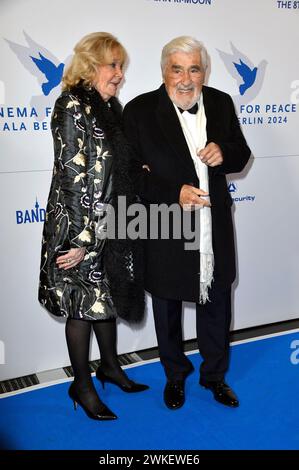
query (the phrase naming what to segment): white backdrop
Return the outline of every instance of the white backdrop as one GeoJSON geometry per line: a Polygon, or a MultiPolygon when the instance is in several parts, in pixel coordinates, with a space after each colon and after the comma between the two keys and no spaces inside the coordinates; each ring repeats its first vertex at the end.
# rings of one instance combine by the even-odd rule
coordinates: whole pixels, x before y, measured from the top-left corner
{"type": "MultiPolygon", "coordinates": [[[[0,54],[1,58],[0,85],[0,128],[1,150],[0,184],[1,218],[0,268],[1,302],[0,357],[0,380],[63,366],[69,363],[64,337],[64,322],[51,317],[37,303],[41,229],[51,175],[53,157],[51,136],[49,131],[50,111],[60,90],[58,85],[45,97],[40,86],[46,79],[31,58],[45,58],[57,65],[66,61],[76,43],[83,35],[95,31],[108,31],[116,35],[128,50],[130,58],[125,80],[119,96],[123,104],[140,93],[157,88],[161,82],[159,62],[162,46],[175,36],[186,34],[193,35],[205,43],[211,58],[211,66],[206,83],[232,94],[245,134],[254,156],[243,175],[229,175],[230,189],[235,200],[234,211],[238,257],[238,277],[235,283],[233,330],[299,317],[298,285],[299,273],[298,239],[299,163],[298,124],[299,76],[297,45],[299,41],[299,3],[267,0],[124,0],[24,0],[0,0],[0,54]],[[239,87],[243,82],[234,63],[248,74],[245,93],[241,95],[239,87]]],[[[134,329],[120,323],[118,347],[119,353],[147,348],[156,345],[150,302],[145,325],[134,329]]],[[[195,337],[193,306],[188,304],[185,308],[185,339],[195,337]]],[[[97,347],[93,343],[92,358],[98,357],[97,347]]]]}

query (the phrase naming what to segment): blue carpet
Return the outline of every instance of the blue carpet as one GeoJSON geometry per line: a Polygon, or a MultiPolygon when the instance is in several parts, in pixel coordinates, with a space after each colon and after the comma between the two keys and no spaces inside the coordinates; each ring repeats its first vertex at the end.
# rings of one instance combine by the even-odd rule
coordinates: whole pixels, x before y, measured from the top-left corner
{"type": "MultiPolygon", "coordinates": [[[[175,411],[168,410],[163,404],[162,395],[165,379],[160,363],[152,363],[130,369],[128,373],[132,379],[149,384],[150,390],[137,394],[124,394],[115,385],[107,384],[105,390],[100,392],[102,400],[120,417],[117,421],[99,422],[88,419],[80,406],[75,413],[71,400],[67,396],[68,382],[6,398],[0,399],[0,448],[26,450],[102,449],[109,450],[155,449],[200,450],[222,449],[226,450],[279,449],[299,449],[299,365],[293,365],[290,360],[291,352],[291,341],[299,339],[299,332],[238,345],[231,347],[231,365],[227,380],[237,393],[241,404],[238,409],[226,408],[213,400],[211,392],[198,386],[198,373],[194,373],[188,378],[186,388],[186,403],[184,407],[175,411]]],[[[190,357],[197,371],[200,363],[200,355],[194,353],[190,357]]],[[[99,391],[101,386],[97,381],[96,386],[99,391]]]]}

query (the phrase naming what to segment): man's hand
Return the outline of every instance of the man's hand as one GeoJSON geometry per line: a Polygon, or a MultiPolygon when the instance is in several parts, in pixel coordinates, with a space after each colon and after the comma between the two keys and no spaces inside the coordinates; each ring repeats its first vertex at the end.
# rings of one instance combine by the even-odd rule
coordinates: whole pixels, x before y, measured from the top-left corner
{"type": "Polygon", "coordinates": [[[206,200],[204,196],[208,196],[208,193],[198,188],[186,184],[181,187],[179,202],[181,206],[182,206],[184,210],[190,210],[205,207],[203,206],[211,207],[210,201],[206,200]]]}
{"type": "Polygon", "coordinates": [[[222,164],[223,162],[223,156],[222,152],[220,148],[216,143],[212,142],[210,142],[205,148],[198,151],[198,155],[202,162],[211,167],[214,167],[222,164]]]}
{"type": "Polygon", "coordinates": [[[85,249],[84,247],[82,248],[71,248],[67,254],[57,257],[56,262],[59,268],[61,268],[65,270],[72,268],[73,268],[83,260],[85,255],[85,249]]]}

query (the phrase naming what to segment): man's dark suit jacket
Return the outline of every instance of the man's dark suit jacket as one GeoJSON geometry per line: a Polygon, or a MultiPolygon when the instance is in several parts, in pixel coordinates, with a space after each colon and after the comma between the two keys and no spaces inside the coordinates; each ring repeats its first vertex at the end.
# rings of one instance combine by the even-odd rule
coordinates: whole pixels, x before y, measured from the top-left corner
{"type": "MultiPolygon", "coordinates": [[[[146,205],[153,203],[178,203],[182,185],[189,184],[200,187],[191,156],[172,102],[167,94],[164,84],[157,90],[140,95],[126,105],[123,116],[125,133],[133,149],[134,159],[132,163],[136,191],[146,205]],[[149,166],[150,172],[141,167],[145,164],[149,166]]],[[[250,150],[241,131],[231,97],[225,93],[210,87],[204,86],[202,91],[207,123],[207,142],[214,142],[219,145],[223,153],[224,161],[222,165],[213,168],[209,167],[209,185],[212,219],[212,234],[215,263],[214,277],[222,287],[229,287],[235,278],[235,263],[234,240],[231,210],[232,200],[227,188],[226,173],[241,172],[250,157],[250,150]]],[[[178,240],[145,240],[145,288],[157,297],[190,301],[199,301],[199,251],[186,251],[184,245],[185,239],[178,240]]]]}

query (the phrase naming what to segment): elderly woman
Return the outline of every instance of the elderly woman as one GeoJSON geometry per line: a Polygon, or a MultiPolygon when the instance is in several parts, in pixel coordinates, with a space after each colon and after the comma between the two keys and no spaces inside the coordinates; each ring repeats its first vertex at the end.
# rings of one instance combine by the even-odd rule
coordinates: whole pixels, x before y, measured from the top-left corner
{"type": "Polygon", "coordinates": [[[136,322],[142,319],[144,303],[142,285],[142,270],[137,262],[140,257],[135,242],[128,240],[114,240],[96,236],[96,229],[105,224],[105,209],[108,204],[116,205],[117,195],[127,196],[127,203],[135,202],[127,172],[128,148],[120,129],[121,107],[115,95],[123,77],[123,66],[126,60],[126,51],[116,38],[109,34],[100,32],[87,35],[75,46],[73,58],[63,78],[63,92],[57,100],[53,111],[51,124],[54,143],[54,168],[43,234],[39,295],[39,301],[53,315],[66,317],[66,337],[69,354],[74,374],[74,380],[69,389],[69,395],[75,406],[79,403],[90,418],[100,420],[116,419],[116,415],[100,400],[90,375],[89,364],[89,348],[91,331],[93,327],[100,350],[101,364],[95,374],[104,387],[105,380],[118,386],[125,392],[137,392],[146,390],[148,386],[136,383],[129,379],[119,365],[116,348],[116,317],[121,317],[128,321],[136,322]]]}

